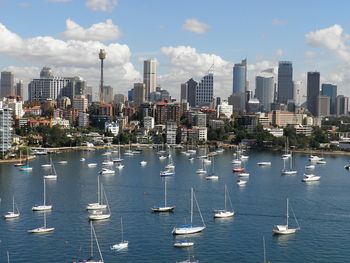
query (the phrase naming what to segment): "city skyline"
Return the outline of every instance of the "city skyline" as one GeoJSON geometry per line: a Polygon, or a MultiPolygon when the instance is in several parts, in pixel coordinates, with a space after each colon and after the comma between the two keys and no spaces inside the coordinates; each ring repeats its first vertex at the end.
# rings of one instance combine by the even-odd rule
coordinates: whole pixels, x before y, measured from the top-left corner
{"type": "Polygon", "coordinates": [[[249,89],[255,90],[255,77],[260,71],[273,67],[276,73],[278,62],[284,60],[293,61],[294,81],[302,81],[302,95],[306,94],[306,74],[310,71],[320,71],[321,83],[333,83],[337,85],[339,94],[350,95],[347,88],[350,54],[347,44],[349,25],[345,11],[348,3],[342,3],[341,7],[333,3],[320,3],[316,5],[299,1],[287,1],[283,7],[278,7],[273,0],[263,3],[254,0],[239,4],[229,1],[224,1],[220,4],[197,1],[186,2],[185,10],[181,1],[173,3],[151,0],[147,4],[134,1],[96,0],[79,1],[71,0],[44,0],[40,1],[0,1],[0,8],[4,11],[0,19],[0,37],[4,40],[0,52],[0,71],[12,71],[17,79],[23,79],[25,94],[27,94],[27,85],[30,80],[38,77],[40,70],[43,66],[50,66],[56,76],[72,77],[76,75],[81,76],[97,91],[99,83],[99,68],[98,53],[101,48],[106,49],[107,55],[105,62],[105,84],[113,87],[115,93],[127,94],[135,82],[142,82],[143,74],[143,59],[157,59],[157,83],[178,99],[181,85],[192,77],[199,82],[214,62],[214,96],[226,98],[232,93],[232,66],[247,57],[249,89]],[[307,14],[311,9],[314,15],[311,20],[307,14]],[[154,16],[145,16],[155,10],[154,16]],[[241,10],[232,14],[231,10],[241,10]]]}

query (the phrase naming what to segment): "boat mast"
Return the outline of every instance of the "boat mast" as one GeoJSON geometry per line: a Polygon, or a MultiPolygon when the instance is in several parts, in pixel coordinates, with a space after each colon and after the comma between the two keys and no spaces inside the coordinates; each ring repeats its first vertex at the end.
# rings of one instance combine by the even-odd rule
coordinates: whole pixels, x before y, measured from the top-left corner
{"type": "Polygon", "coordinates": [[[263,250],[264,254],[264,263],[266,263],[266,252],[265,243],[265,239],[263,235],[263,248],[264,252],[263,250]]]}
{"type": "Polygon", "coordinates": [[[104,262],[102,254],[100,248],[96,234],[92,224],[92,223],[91,221],[92,231],[93,231],[96,242],[97,247],[99,252],[100,258],[102,261],[103,262],[104,262]]]}
{"type": "Polygon", "coordinates": [[[7,250],[7,262],[10,263],[10,261],[9,252],[7,250]]]}
{"type": "Polygon", "coordinates": [[[13,196],[13,213],[15,213],[15,207],[14,198],[14,194],[13,196]]]}
{"type": "Polygon", "coordinates": [[[97,191],[98,197],[98,204],[100,204],[100,188],[99,175],[98,177],[98,189],[97,187],[98,193],[97,191]]]}
{"type": "Polygon", "coordinates": [[[46,212],[44,212],[44,228],[46,228],[46,212]]]}
{"type": "Polygon", "coordinates": [[[204,227],[206,227],[205,223],[204,222],[203,215],[202,217],[201,211],[198,204],[197,200],[194,193],[193,194],[196,204],[198,210],[202,221],[204,227]]]}
{"type": "Polygon", "coordinates": [[[93,257],[93,228],[92,221],[90,221],[90,227],[91,225],[90,229],[90,233],[91,231],[90,236],[91,236],[90,241],[91,245],[90,243],[90,255],[92,259],[93,257]]]}
{"type": "Polygon", "coordinates": [[[292,170],[292,154],[291,152],[290,161],[290,170],[292,170]]]}
{"type": "Polygon", "coordinates": [[[122,239],[122,243],[124,241],[123,236],[123,229],[122,216],[121,218],[121,229],[122,239]]]}
{"type": "Polygon", "coordinates": [[[191,225],[192,227],[193,213],[193,188],[191,188],[191,225]]]}
{"type": "Polygon", "coordinates": [[[227,187],[225,183],[225,211],[227,211],[226,197],[227,187]]]}
{"type": "Polygon", "coordinates": [[[287,225],[286,223],[287,227],[288,228],[289,214],[289,210],[288,212],[289,208],[289,200],[287,197],[287,215],[286,213],[287,219],[287,225]]]}
{"type": "Polygon", "coordinates": [[[164,206],[167,207],[167,188],[166,179],[164,179],[165,181],[165,202],[164,206]]]}
{"type": "Polygon", "coordinates": [[[46,187],[45,178],[44,181],[44,206],[46,206],[46,187]]]}

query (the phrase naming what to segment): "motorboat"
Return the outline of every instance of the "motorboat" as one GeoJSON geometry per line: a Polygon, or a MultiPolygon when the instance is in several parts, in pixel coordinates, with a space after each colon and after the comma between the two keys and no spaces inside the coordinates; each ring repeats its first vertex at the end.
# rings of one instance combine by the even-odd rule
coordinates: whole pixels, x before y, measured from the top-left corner
{"type": "Polygon", "coordinates": [[[302,180],[304,182],[312,182],[319,181],[321,177],[313,174],[304,174],[304,176],[302,180]]]}
{"type": "Polygon", "coordinates": [[[178,240],[174,243],[174,247],[181,248],[190,247],[194,245],[194,242],[193,241],[185,240],[178,240]]]}
{"type": "Polygon", "coordinates": [[[98,172],[102,175],[113,174],[115,174],[115,171],[107,168],[102,168],[100,172],[98,172]]]}
{"type": "Polygon", "coordinates": [[[80,161],[83,162],[87,159],[84,158],[81,158],[80,161]]]}
{"type": "Polygon", "coordinates": [[[241,186],[245,186],[247,183],[247,181],[245,180],[237,180],[237,185],[241,186]]]}
{"type": "Polygon", "coordinates": [[[146,166],[147,165],[147,161],[141,161],[140,164],[142,166],[146,166]]]}
{"type": "Polygon", "coordinates": [[[233,170],[233,172],[237,173],[241,173],[245,171],[245,168],[243,167],[234,167],[233,170]]]}
{"type": "Polygon", "coordinates": [[[116,168],[120,170],[120,169],[124,168],[124,164],[120,162],[119,162],[116,164],[116,168]]]}
{"type": "Polygon", "coordinates": [[[249,173],[245,172],[240,172],[242,173],[238,173],[237,176],[240,177],[248,177],[251,175],[249,173]]]}

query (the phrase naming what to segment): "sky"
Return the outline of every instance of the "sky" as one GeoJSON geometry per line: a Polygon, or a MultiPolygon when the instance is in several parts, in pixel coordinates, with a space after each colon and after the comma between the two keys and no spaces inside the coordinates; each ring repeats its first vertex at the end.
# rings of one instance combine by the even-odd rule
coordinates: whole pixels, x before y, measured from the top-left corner
{"type": "Polygon", "coordinates": [[[120,93],[126,94],[133,87],[133,83],[142,81],[143,67],[143,59],[157,59],[157,82],[163,89],[167,89],[173,97],[179,98],[180,84],[192,77],[198,81],[214,63],[214,96],[219,96],[225,99],[232,93],[232,66],[247,57],[249,86],[251,90],[255,91],[255,77],[260,71],[270,68],[277,70],[278,61],[284,60],[293,61],[294,81],[301,81],[299,101],[304,101],[307,71],[319,71],[321,75],[321,83],[333,83],[338,85],[338,94],[350,95],[350,51],[349,47],[350,33],[350,22],[348,14],[350,7],[350,0],[327,0],[248,0],[244,1],[226,0],[209,1],[205,0],[46,0],[0,0],[0,71],[9,70],[15,74],[15,78],[24,80],[25,86],[32,78],[38,78],[41,67],[46,66],[52,67],[54,75],[67,77],[82,76],[97,93],[99,78],[99,49],[104,48],[108,54],[105,60],[105,84],[113,86],[115,94],[120,93]]]}

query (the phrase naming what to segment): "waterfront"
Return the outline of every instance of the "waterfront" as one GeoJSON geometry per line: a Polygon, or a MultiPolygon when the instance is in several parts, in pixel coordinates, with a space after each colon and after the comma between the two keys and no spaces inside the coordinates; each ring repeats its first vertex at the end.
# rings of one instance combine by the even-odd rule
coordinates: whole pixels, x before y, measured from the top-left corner
{"type": "MultiPolygon", "coordinates": [[[[114,175],[101,176],[111,208],[112,216],[110,220],[94,223],[95,228],[105,262],[174,262],[187,258],[189,252],[185,249],[177,249],[172,246],[175,239],[171,233],[173,227],[189,220],[190,196],[190,188],[193,187],[207,227],[202,233],[191,237],[196,244],[188,251],[201,262],[263,262],[262,236],[265,236],[267,257],[271,262],[346,262],[350,255],[347,245],[350,240],[350,202],[348,202],[348,191],[350,184],[349,174],[343,167],[348,161],[347,157],[339,156],[327,156],[327,165],[317,166],[315,172],[322,177],[320,182],[305,185],[301,180],[308,155],[294,155],[295,168],[299,171],[297,176],[280,176],[280,170],[284,166],[279,154],[267,153],[251,153],[245,167],[250,173],[249,181],[245,187],[238,187],[236,183],[237,178],[232,172],[232,152],[228,151],[215,157],[215,169],[219,177],[218,181],[207,181],[204,176],[197,175],[195,171],[200,165],[200,161],[196,159],[192,162],[178,150],[171,150],[176,167],[176,176],[166,179],[168,184],[168,203],[177,206],[172,214],[152,214],[150,208],[163,202],[164,190],[164,179],[158,176],[166,161],[161,162],[152,150],[146,149],[143,154],[130,157],[124,156],[125,167],[114,175]],[[272,236],[272,227],[276,224],[285,224],[286,197],[288,196],[302,229],[293,236],[272,236]],[[235,212],[234,218],[226,220],[214,220],[212,210],[223,208],[225,183],[228,187],[235,212]],[[120,241],[120,216],[124,219],[124,236],[129,242],[129,248],[122,252],[110,251],[110,245],[120,241]],[[272,161],[272,167],[257,167],[258,161],[272,161]],[[140,160],[145,160],[149,163],[144,168],[139,165],[140,160]]],[[[33,173],[21,172],[10,164],[1,164],[0,169],[0,192],[1,202],[0,211],[2,215],[11,209],[12,194],[14,194],[21,213],[20,218],[12,221],[0,220],[0,262],[5,261],[7,249],[10,254],[11,262],[71,262],[75,259],[87,258],[89,254],[90,231],[85,205],[96,201],[97,176],[100,166],[93,168],[87,168],[87,163],[92,162],[100,163],[106,158],[100,155],[104,150],[89,152],[68,152],[52,156],[58,175],[57,181],[47,181],[47,201],[53,205],[53,210],[47,214],[48,225],[56,228],[52,234],[38,236],[27,234],[27,230],[43,225],[42,214],[32,212],[31,207],[42,202],[42,177],[45,173],[40,164],[47,162],[47,156],[41,156],[31,162],[33,173]],[[67,165],[56,164],[62,160],[69,160],[67,165]],[[79,162],[81,157],[86,158],[86,162],[79,162]]],[[[194,221],[200,224],[199,214],[195,212],[194,221]]],[[[290,222],[294,224],[292,216],[290,222]]]]}

